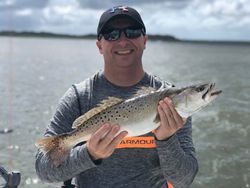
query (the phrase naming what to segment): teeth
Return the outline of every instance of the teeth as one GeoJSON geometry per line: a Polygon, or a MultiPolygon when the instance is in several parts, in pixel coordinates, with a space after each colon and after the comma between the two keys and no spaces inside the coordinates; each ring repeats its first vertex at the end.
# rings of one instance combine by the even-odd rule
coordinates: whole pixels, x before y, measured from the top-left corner
{"type": "Polygon", "coordinates": [[[115,53],[123,55],[128,54],[132,51],[130,50],[121,50],[123,51],[118,51],[115,53]]]}

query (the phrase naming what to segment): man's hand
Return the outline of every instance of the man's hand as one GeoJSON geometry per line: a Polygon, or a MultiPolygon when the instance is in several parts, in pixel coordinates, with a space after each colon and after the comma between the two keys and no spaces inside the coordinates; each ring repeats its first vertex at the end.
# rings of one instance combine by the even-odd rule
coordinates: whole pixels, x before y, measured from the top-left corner
{"type": "Polygon", "coordinates": [[[105,123],[94,133],[88,141],[87,143],[87,147],[88,151],[94,161],[95,160],[106,158],[110,156],[114,151],[116,147],[128,133],[125,131],[120,132],[118,135],[116,135],[119,131],[120,130],[120,126],[118,125],[111,125],[107,123],[105,123]]]}
{"type": "Polygon", "coordinates": [[[159,114],[161,119],[159,127],[154,131],[155,137],[156,135],[157,140],[164,140],[168,138],[178,131],[179,129],[183,127],[186,122],[187,119],[180,116],[176,110],[170,98],[167,97],[165,98],[159,102],[158,109],[159,114]]]}

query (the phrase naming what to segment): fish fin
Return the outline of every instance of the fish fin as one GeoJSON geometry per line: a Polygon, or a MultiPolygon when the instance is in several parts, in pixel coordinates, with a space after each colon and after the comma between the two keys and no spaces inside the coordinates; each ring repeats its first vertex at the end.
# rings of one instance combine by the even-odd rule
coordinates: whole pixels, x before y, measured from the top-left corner
{"type": "Polygon", "coordinates": [[[108,98],[103,100],[98,106],[90,110],[81,116],[76,119],[73,123],[73,124],[72,128],[76,128],[80,126],[86,122],[89,119],[103,111],[110,107],[111,107],[120,103],[124,101],[124,100],[119,98],[113,97],[108,97],[108,98]]]}
{"type": "Polygon", "coordinates": [[[61,139],[63,135],[58,135],[60,136],[54,136],[48,137],[38,140],[35,144],[44,154],[49,156],[55,166],[57,167],[64,161],[65,161],[68,156],[70,152],[71,147],[67,146],[61,139]]]}
{"type": "Polygon", "coordinates": [[[123,99],[115,97],[109,97],[106,99],[102,100],[101,105],[100,103],[99,107],[104,107],[104,109],[105,109],[112,106],[120,103],[124,101],[123,99]]]}
{"type": "Polygon", "coordinates": [[[155,118],[154,119],[153,123],[154,122],[155,123],[159,123],[160,121],[160,117],[159,113],[157,113],[155,118]]]}
{"type": "Polygon", "coordinates": [[[152,87],[148,87],[142,86],[143,87],[139,87],[139,88],[133,96],[133,97],[137,97],[141,95],[150,93],[158,90],[156,90],[156,89],[152,87]]]}

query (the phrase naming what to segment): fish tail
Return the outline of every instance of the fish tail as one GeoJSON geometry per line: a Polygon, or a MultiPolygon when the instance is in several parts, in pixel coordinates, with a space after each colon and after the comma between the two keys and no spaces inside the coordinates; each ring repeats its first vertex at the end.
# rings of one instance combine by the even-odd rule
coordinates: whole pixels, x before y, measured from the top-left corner
{"type": "Polygon", "coordinates": [[[71,147],[64,142],[62,138],[62,134],[61,136],[55,136],[44,138],[40,140],[38,140],[35,144],[44,154],[49,156],[55,166],[57,167],[64,161],[65,161],[68,156],[70,152],[71,147]]]}

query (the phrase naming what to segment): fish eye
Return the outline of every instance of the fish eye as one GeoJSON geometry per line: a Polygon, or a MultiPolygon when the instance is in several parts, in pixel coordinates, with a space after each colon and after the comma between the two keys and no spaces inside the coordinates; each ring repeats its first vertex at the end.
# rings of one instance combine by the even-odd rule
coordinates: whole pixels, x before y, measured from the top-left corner
{"type": "Polygon", "coordinates": [[[196,90],[197,92],[201,92],[205,90],[205,85],[203,85],[201,86],[196,88],[196,90]]]}

